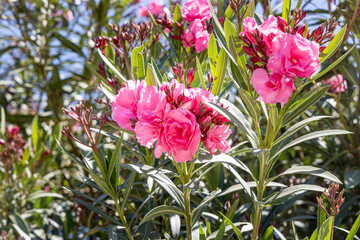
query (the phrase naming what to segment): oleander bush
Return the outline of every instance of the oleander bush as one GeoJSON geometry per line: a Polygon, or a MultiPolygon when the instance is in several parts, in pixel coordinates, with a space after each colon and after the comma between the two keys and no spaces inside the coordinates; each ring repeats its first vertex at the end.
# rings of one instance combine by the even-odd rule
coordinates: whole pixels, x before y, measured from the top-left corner
{"type": "Polygon", "coordinates": [[[360,225],[359,206],[360,165],[359,136],[360,15],[359,0],[327,1],[324,7],[317,1],[292,1],[198,0],[161,2],[157,1],[90,1],[10,1],[2,3],[0,54],[1,95],[0,162],[1,239],[275,239],[357,239],[360,225]]]}

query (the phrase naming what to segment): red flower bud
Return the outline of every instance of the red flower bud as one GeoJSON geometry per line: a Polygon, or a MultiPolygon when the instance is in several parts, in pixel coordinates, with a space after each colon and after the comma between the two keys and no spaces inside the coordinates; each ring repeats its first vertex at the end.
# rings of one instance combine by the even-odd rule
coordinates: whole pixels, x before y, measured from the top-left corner
{"type": "Polygon", "coordinates": [[[171,35],[171,37],[175,40],[180,40],[181,38],[181,36],[179,35],[171,35]]]}
{"type": "Polygon", "coordinates": [[[243,51],[244,49],[245,53],[251,56],[255,55],[255,52],[253,48],[245,46],[243,46],[243,51]]]}
{"type": "Polygon", "coordinates": [[[283,32],[285,32],[285,29],[288,25],[286,21],[281,17],[277,17],[277,21],[278,29],[283,32]]]}
{"type": "Polygon", "coordinates": [[[249,60],[251,60],[251,62],[256,63],[260,61],[261,60],[257,57],[253,57],[249,60]]]}
{"type": "Polygon", "coordinates": [[[321,52],[327,47],[325,46],[321,46],[319,49],[320,53],[321,52]]]}
{"type": "Polygon", "coordinates": [[[300,26],[297,30],[297,33],[301,35],[303,35],[303,34],[305,30],[305,25],[300,26]]]}
{"type": "Polygon", "coordinates": [[[222,17],[218,19],[219,23],[222,25],[224,22],[224,17],[222,17]]]}
{"type": "Polygon", "coordinates": [[[16,126],[11,129],[10,128],[10,132],[9,130],[11,136],[13,136],[17,135],[19,131],[19,127],[16,126]]]}
{"type": "Polygon", "coordinates": [[[193,68],[192,68],[188,71],[187,76],[187,86],[189,87],[194,79],[194,77],[195,73],[193,68]]]}

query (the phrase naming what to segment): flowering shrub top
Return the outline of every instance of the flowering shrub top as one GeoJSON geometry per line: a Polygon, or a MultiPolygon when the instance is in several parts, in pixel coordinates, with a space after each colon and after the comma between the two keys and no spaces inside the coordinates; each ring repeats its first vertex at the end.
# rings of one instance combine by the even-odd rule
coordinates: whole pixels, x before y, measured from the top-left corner
{"type": "Polygon", "coordinates": [[[215,103],[215,96],[208,91],[197,88],[187,88],[182,84],[174,80],[170,83],[165,81],[158,89],[153,86],[147,86],[145,81],[138,81],[130,80],[121,88],[112,104],[112,119],[122,128],[134,132],[139,143],[144,146],[150,148],[157,141],[155,149],[155,156],[160,157],[162,153],[167,153],[173,157],[175,161],[182,162],[191,160],[198,149],[201,141],[213,155],[218,150],[225,153],[229,148],[227,139],[231,132],[228,125],[222,125],[228,120],[218,113],[204,104],[204,102],[211,102],[215,103]]]}

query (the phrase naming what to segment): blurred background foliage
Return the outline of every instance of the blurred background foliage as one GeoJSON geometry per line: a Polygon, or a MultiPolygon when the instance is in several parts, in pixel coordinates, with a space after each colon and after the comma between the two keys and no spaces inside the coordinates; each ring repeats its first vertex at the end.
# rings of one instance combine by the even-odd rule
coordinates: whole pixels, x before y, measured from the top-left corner
{"type": "MultiPolygon", "coordinates": [[[[73,201],[75,197],[83,199],[83,193],[95,200],[102,197],[101,192],[84,184],[76,166],[61,150],[54,139],[59,139],[74,156],[81,156],[82,150],[67,138],[60,138],[60,128],[68,124],[68,120],[61,111],[62,107],[71,106],[79,100],[85,99],[92,102],[103,93],[97,90],[99,83],[94,70],[86,63],[101,64],[100,55],[96,52],[94,39],[102,35],[112,35],[109,23],[117,23],[121,25],[131,20],[137,22],[149,20],[135,16],[140,3],[126,0],[76,1],[48,0],[15,1],[5,0],[0,2],[0,103],[2,110],[1,118],[2,126],[1,138],[6,139],[13,127],[18,126],[26,145],[19,147],[24,153],[22,159],[11,166],[15,179],[10,179],[4,172],[4,162],[0,163],[0,231],[5,239],[25,233],[41,239],[59,239],[106,238],[108,234],[104,230],[112,221],[73,201]],[[62,187],[81,190],[78,194],[71,194],[62,187]]],[[[315,26],[330,16],[336,16],[341,26],[348,25],[345,40],[340,50],[329,62],[334,61],[356,43],[356,47],[344,61],[326,75],[324,79],[341,73],[347,83],[347,89],[343,92],[330,92],[305,115],[330,115],[334,118],[309,125],[304,131],[308,132],[319,129],[345,129],[355,134],[321,139],[305,143],[282,154],[275,168],[279,173],[295,164],[301,164],[321,167],[335,174],[344,182],[346,201],[335,221],[335,225],[348,229],[355,220],[355,215],[360,208],[360,88],[359,84],[360,68],[360,4],[358,0],[326,1],[309,0],[303,2],[303,9],[307,11],[310,26],[315,26]]],[[[317,205],[314,194],[305,194],[297,197],[281,205],[267,209],[263,222],[263,229],[272,224],[285,233],[292,233],[291,219],[293,220],[299,235],[309,236],[316,226],[316,215],[317,205]]],[[[221,197],[215,201],[218,209],[224,209],[224,214],[232,208],[237,210],[232,217],[249,221],[249,216],[243,213],[247,210],[246,197],[235,194],[231,200],[221,197]]],[[[209,183],[208,189],[211,193],[218,185],[223,189],[234,183],[227,173],[219,166],[210,171],[205,177],[209,183]]],[[[269,15],[268,0],[256,1],[256,14],[265,16],[269,15]]],[[[287,184],[310,182],[316,182],[314,178],[300,176],[282,180],[287,184]]],[[[275,15],[281,13],[281,1],[270,1],[275,15]]],[[[165,42],[160,41],[151,50],[161,49],[161,45],[167,46],[165,42]]],[[[254,158],[245,152],[240,154],[250,161],[254,158]]],[[[170,13],[176,2],[166,3],[170,13]]],[[[335,232],[335,239],[342,239],[341,232],[335,232]]],[[[167,61],[162,65],[170,69],[171,62],[167,61]]],[[[240,137],[240,133],[232,139],[236,143],[240,137]]],[[[113,210],[102,209],[114,216],[113,210]]],[[[79,128],[78,134],[81,139],[83,134],[79,128]]],[[[134,157],[130,150],[128,158],[134,157]]]]}

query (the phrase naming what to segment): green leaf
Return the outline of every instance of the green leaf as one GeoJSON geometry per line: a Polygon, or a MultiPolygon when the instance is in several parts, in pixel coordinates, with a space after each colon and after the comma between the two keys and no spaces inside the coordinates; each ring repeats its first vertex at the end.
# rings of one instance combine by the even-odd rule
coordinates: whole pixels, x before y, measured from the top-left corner
{"type": "Polygon", "coordinates": [[[317,240],[318,238],[318,228],[316,228],[312,234],[310,238],[310,240],[317,240]]]}
{"type": "MultiPolygon", "coordinates": [[[[317,230],[320,229],[320,228],[326,219],[327,217],[325,212],[318,203],[317,206],[317,230]]],[[[324,194],[321,194],[320,198],[321,198],[324,204],[323,204],[326,209],[327,206],[327,200],[325,198],[324,194]]],[[[316,236],[316,240],[317,238],[318,233],[317,231],[316,235],[314,231],[313,235],[315,234],[316,236]]]]}
{"type": "MultiPolygon", "coordinates": [[[[250,17],[253,18],[255,13],[255,1],[252,1],[248,4],[247,9],[244,15],[243,19],[248,18],[246,17],[250,17]]],[[[244,9],[246,6],[247,5],[244,5],[244,9]]]]}
{"type": "MultiPolygon", "coordinates": [[[[240,53],[242,49],[240,40],[238,36],[237,37],[237,32],[235,26],[227,19],[225,19],[224,28],[226,41],[228,46],[229,46],[229,50],[232,55],[234,59],[238,59],[240,53]]],[[[242,55],[243,60],[245,61],[245,57],[242,55]]],[[[240,63],[237,63],[243,67],[240,63]]]]}
{"type": "Polygon", "coordinates": [[[1,125],[0,127],[1,135],[4,136],[5,132],[6,119],[5,115],[5,111],[3,107],[1,107],[1,125]]]}
{"type": "Polygon", "coordinates": [[[120,166],[124,167],[132,171],[135,171],[141,174],[146,174],[146,175],[151,177],[167,191],[170,196],[172,196],[175,201],[184,209],[185,209],[185,205],[182,193],[170,179],[158,169],[145,165],[139,165],[139,166],[131,164],[120,164],[120,166]]]}
{"type": "Polygon", "coordinates": [[[319,231],[318,239],[325,240],[330,240],[332,239],[333,227],[334,221],[334,217],[331,217],[326,220],[325,221],[322,225],[319,231]]]}
{"type": "Polygon", "coordinates": [[[348,169],[349,170],[345,170],[344,178],[345,188],[349,189],[359,185],[360,183],[360,170],[356,170],[348,169]]]}
{"type": "Polygon", "coordinates": [[[228,166],[224,166],[231,171],[238,180],[243,187],[245,191],[248,195],[252,200],[253,195],[251,190],[249,186],[245,180],[238,174],[236,170],[229,165],[228,166]]]}
{"type": "Polygon", "coordinates": [[[126,83],[127,81],[126,79],[119,71],[107,58],[107,57],[102,54],[101,50],[97,49],[98,50],[98,54],[99,54],[101,58],[105,63],[113,72],[114,73],[119,77],[120,81],[122,81],[122,83],[126,83]]]}
{"type": "Polygon", "coordinates": [[[316,89],[317,92],[304,99],[297,101],[295,106],[292,110],[285,118],[282,123],[282,126],[284,126],[288,124],[293,120],[299,116],[309,108],[320,100],[323,95],[327,92],[328,88],[329,87],[324,87],[317,90],[316,89]]]}
{"type": "Polygon", "coordinates": [[[74,156],[68,151],[64,148],[58,140],[59,139],[55,139],[58,144],[63,151],[65,151],[66,154],[77,163],[80,167],[89,172],[91,170],[89,169],[78,159],[74,156]]]}
{"type": "Polygon", "coordinates": [[[292,126],[283,134],[278,138],[276,140],[273,144],[273,146],[277,144],[283,140],[296,132],[302,128],[307,125],[311,122],[317,121],[326,118],[331,118],[331,116],[315,116],[317,117],[313,117],[305,119],[299,122],[292,126]]]}
{"type": "Polygon", "coordinates": [[[33,147],[35,150],[35,151],[37,150],[39,137],[38,132],[38,116],[36,115],[33,120],[32,123],[32,141],[33,147]]]}
{"type": "Polygon", "coordinates": [[[230,224],[234,232],[239,240],[244,240],[243,236],[242,236],[241,232],[234,224],[230,219],[220,212],[219,212],[222,216],[223,217],[225,222],[228,224],[230,224]]]}
{"type": "Polygon", "coordinates": [[[216,235],[215,240],[222,240],[224,238],[225,230],[225,224],[223,223],[218,231],[216,235]]]}
{"type": "Polygon", "coordinates": [[[177,3],[175,8],[173,21],[176,22],[177,22],[181,23],[183,19],[182,14],[182,10],[179,4],[178,5],[177,3]]]}
{"type": "Polygon", "coordinates": [[[340,183],[341,185],[341,182],[336,176],[331,173],[320,168],[309,166],[296,166],[288,169],[279,175],[277,176],[280,176],[292,174],[307,174],[324,178],[328,179],[334,182],[340,183]]]}
{"type": "Polygon", "coordinates": [[[228,219],[232,220],[234,216],[237,209],[239,203],[239,199],[236,199],[234,203],[233,202],[231,206],[225,215],[228,219]]]}
{"type": "Polygon", "coordinates": [[[208,51],[209,63],[212,75],[213,76],[215,76],[216,72],[216,70],[218,55],[217,46],[214,34],[211,34],[211,35],[208,42],[208,51]]]}
{"type": "Polygon", "coordinates": [[[76,45],[65,37],[61,36],[58,32],[53,32],[54,36],[66,47],[70,49],[79,54],[79,55],[84,57],[84,54],[82,52],[80,47],[76,45]]]}
{"type": "Polygon", "coordinates": [[[331,70],[336,66],[353,50],[356,45],[355,43],[350,49],[351,50],[349,50],[343,55],[330,65],[324,70],[319,73],[315,76],[309,79],[314,81],[318,79],[328,72],[329,71],[331,70]]]}
{"type": "MultiPolygon", "coordinates": [[[[119,141],[117,141],[116,146],[113,152],[109,163],[108,162],[107,176],[107,180],[110,181],[113,171],[115,168],[116,163],[120,163],[120,161],[122,157],[122,144],[123,134],[121,134],[121,137],[119,141]]],[[[118,177],[117,175],[116,177],[118,177]]]]}
{"type": "Polygon", "coordinates": [[[360,226],[360,215],[358,212],[358,216],[350,230],[350,231],[347,236],[345,240],[353,240],[356,233],[357,233],[360,226]]]}
{"type": "Polygon", "coordinates": [[[291,1],[289,0],[283,0],[282,18],[285,19],[286,22],[288,22],[288,18],[290,11],[291,5],[290,7],[291,1]]]}
{"type": "Polygon", "coordinates": [[[183,215],[184,213],[178,207],[163,205],[161,206],[155,207],[155,208],[151,210],[146,214],[142,220],[139,225],[141,225],[146,222],[150,220],[159,216],[162,216],[166,214],[170,214],[183,215]]]}
{"type": "Polygon", "coordinates": [[[288,200],[296,196],[301,193],[306,192],[304,191],[309,191],[324,192],[325,190],[325,188],[316,185],[306,184],[301,184],[293,186],[286,188],[285,188],[278,193],[273,199],[269,199],[266,203],[277,204],[281,203],[286,200],[288,200]]]}
{"type": "Polygon", "coordinates": [[[319,58],[320,62],[320,64],[332,56],[337,50],[340,47],[347,29],[347,24],[345,24],[345,25],[337,34],[334,38],[323,51],[320,56],[319,58]]]}
{"type": "MultiPolygon", "coordinates": [[[[229,108],[229,110],[226,109],[218,105],[213,103],[207,102],[208,103],[204,103],[225,117],[239,128],[246,133],[247,136],[255,142],[258,142],[258,139],[256,135],[252,130],[249,123],[241,112],[237,107],[230,103],[231,104],[226,104],[229,108]]],[[[254,147],[256,147],[256,144],[253,144],[254,147]]]]}
{"type": "Polygon", "coordinates": [[[249,113],[256,123],[258,123],[259,122],[261,113],[260,112],[260,108],[257,101],[250,95],[250,93],[243,89],[239,89],[239,95],[249,113]]]}
{"type": "Polygon", "coordinates": [[[324,130],[320,131],[312,132],[311,133],[304,135],[294,140],[283,147],[273,155],[270,161],[272,160],[278,155],[285,150],[298,144],[312,139],[316,139],[322,137],[334,135],[352,134],[353,133],[344,130],[324,130]]]}
{"type": "Polygon", "coordinates": [[[272,226],[268,227],[268,228],[263,235],[262,239],[265,240],[273,240],[273,226],[272,226]]]}
{"type": "Polygon", "coordinates": [[[16,212],[11,212],[13,213],[9,213],[9,216],[8,214],[10,221],[15,225],[13,225],[15,229],[19,234],[20,236],[25,237],[28,239],[32,239],[30,237],[30,229],[28,225],[24,219],[16,212]]]}
{"type": "Polygon", "coordinates": [[[125,182],[127,182],[127,186],[123,195],[122,203],[121,205],[121,209],[123,209],[124,208],[126,203],[127,203],[127,200],[133,187],[133,184],[136,177],[136,172],[131,172],[131,173],[128,177],[127,181],[125,182]]]}
{"type": "MultiPolygon", "coordinates": [[[[222,192],[219,196],[223,196],[227,194],[233,193],[234,192],[238,192],[244,189],[243,185],[241,184],[234,184],[222,192]]],[[[273,182],[271,182],[267,184],[266,187],[279,187],[283,188],[287,187],[287,186],[281,183],[273,182]]],[[[256,182],[252,181],[253,182],[247,182],[247,186],[251,187],[249,188],[253,188],[257,187],[256,182]]]]}
{"type": "Polygon", "coordinates": [[[60,194],[52,192],[38,191],[36,192],[34,192],[29,195],[28,196],[29,201],[30,201],[41,198],[50,197],[58,198],[62,199],[64,197],[60,194]]]}
{"type": "Polygon", "coordinates": [[[22,165],[25,165],[26,161],[28,161],[28,160],[30,156],[30,149],[28,148],[26,148],[23,155],[22,159],[21,163],[22,161],[22,165]]]}
{"type": "MultiPolygon", "coordinates": [[[[211,234],[207,237],[207,240],[215,239],[219,234],[219,238],[217,239],[225,239],[221,237],[223,237],[225,233],[233,229],[230,225],[225,227],[225,224],[222,224],[219,230],[216,231],[211,234]],[[224,230],[223,228],[224,225],[224,230]]],[[[238,227],[242,225],[251,225],[251,223],[245,222],[237,222],[233,224],[235,225],[233,226],[238,227]]]]}
{"type": "Polygon", "coordinates": [[[196,211],[199,211],[202,207],[206,205],[215,198],[222,192],[220,191],[222,190],[218,189],[212,192],[204,198],[198,206],[193,210],[192,215],[196,213],[196,211]]]}
{"type": "Polygon", "coordinates": [[[200,62],[197,56],[196,55],[196,60],[197,72],[200,79],[201,85],[202,83],[202,88],[206,90],[206,84],[204,78],[204,76],[200,62]]]}
{"type": "Polygon", "coordinates": [[[145,78],[145,67],[144,60],[143,56],[141,52],[143,51],[144,47],[142,44],[141,46],[137,47],[132,50],[131,57],[131,65],[132,75],[135,80],[141,80],[145,78]]]}
{"type": "Polygon", "coordinates": [[[212,92],[214,95],[218,95],[220,92],[222,88],[222,87],[226,72],[226,68],[228,61],[228,57],[226,54],[224,49],[222,47],[218,56],[218,61],[217,61],[215,73],[213,85],[212,92]]]}
{"type": "Polygon", "coordinates": [[[122,224],[118,221],[112,217],[110,216],[106,213],[95,206],[87,202],[82,200],[83,199],[75,198],[75,202],[76,201],[90,210],[91,210],[103,217],[109,220],[113,223],[119,226],[122,226],[122,224]]]}

